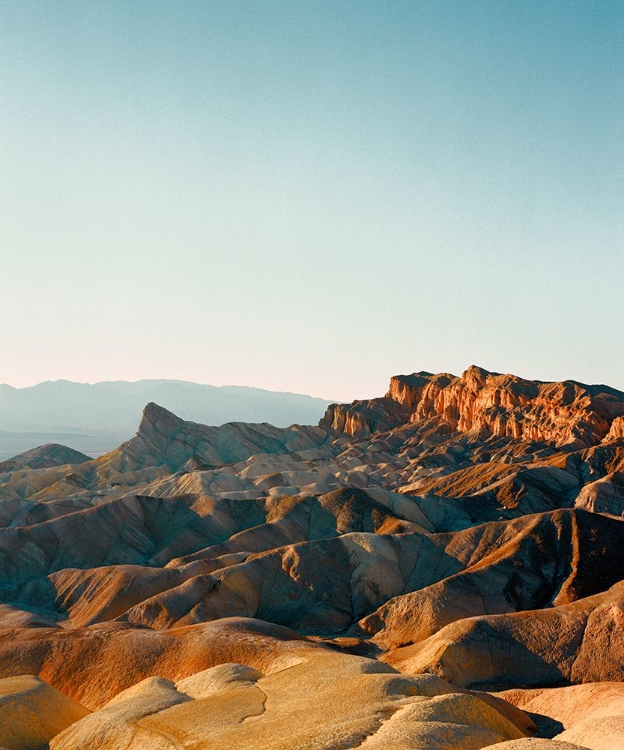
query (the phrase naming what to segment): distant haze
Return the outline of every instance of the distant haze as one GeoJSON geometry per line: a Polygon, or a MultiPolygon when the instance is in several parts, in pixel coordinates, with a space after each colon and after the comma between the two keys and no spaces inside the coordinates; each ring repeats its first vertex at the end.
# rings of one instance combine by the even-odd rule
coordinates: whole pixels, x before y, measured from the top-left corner
{"type": "Polygon", "coordinates": [[[277,426],[287,426],[293,423],[315,424],[323,415],[329,401],[304,395],[237,386],[218,387],[174,380],[143,380],[136,382],[115,381],[88,384],[66,381],[44,382],[32,387],[17,389],[5,384],[0,386],[0,460],[46,442],[59,442],[89,454],[98,454],[114,447],[134,434],[139,424],[143,408],[151,400],[185,419],[211,425],[234,421],[269,422],[277,426]]]}

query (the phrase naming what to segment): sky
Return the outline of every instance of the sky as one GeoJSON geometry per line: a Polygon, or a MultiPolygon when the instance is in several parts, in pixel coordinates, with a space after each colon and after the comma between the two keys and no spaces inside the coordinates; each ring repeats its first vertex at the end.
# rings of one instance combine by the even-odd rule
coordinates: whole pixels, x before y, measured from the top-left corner
{"type": "Polygon", "coordinates": [[[174,378],[218,385],[241,384],[344,400],[382,395],[391,375],[422,370],[460,373],[471,364],[542,380],[572,379],[624,388],[624,2],[606,0],[327,0],[210,1],[206,0],[0,0],[0,380],[19,387],[61,378],[86,382],[115,379],[174,378]]]}

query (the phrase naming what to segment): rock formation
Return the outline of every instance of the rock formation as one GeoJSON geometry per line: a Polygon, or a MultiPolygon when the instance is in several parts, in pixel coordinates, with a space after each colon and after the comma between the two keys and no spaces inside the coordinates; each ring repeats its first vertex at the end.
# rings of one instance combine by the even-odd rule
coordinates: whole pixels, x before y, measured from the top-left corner
{"type": "Polygon", "coordinates": [[[125,750],[129,748],[196,748],[215,750],[226,747],[291,748],[317,747],[408,748],[427,746],[441,748],[475,748],[494,742],[526,736],[527,721],[519,711],[515,714],[479,696],[454,689],[445,682],[431,676],[404,677],[376,661],[327,651],[301,648],[295,662],[266,674],[239,664],[225,663],[175,682],[156,677],[148,678],[120,693],[98,711],[70,726],[51,741],[50,750],[125,750]]]}
{"type": "Polygon", "coordinates": [[[624,394],[606,386],[588,386],[572,381],[549,383],[525,380],[514,376],[488,372],[472,365],[459,378],[446,374],[435,375],[425,372],[393,377],[385,398],[353,403],[349,406],[335,405],[330,407],[322,422],[334,429],[356,436],[399,426],[407,421],[422,421],[437,417],[454,431],[485,436],[509,437],[514,439],[582,447],[593,445],[606,438],[610,440],[619,437],[622,429],[620,418],[624,415],[624,394]]]}
{"type": "Polygon", "coordinates": [[[154,403],[147,404],[136,436],[95,460],[57,446],[45,446],[0,464],[0,675],[12,697],[0,702],[27,717],[25,735],[0,731],[0,747],[30,748],[29,725],[46,729],[32,741],[53,748],[120,748],[313,747],[480,748],[603,747],[607,737],[620,737],[624,593],[624,432],[624,394],[605,386],[528,381],[471,367],[460,377],[422,372],[393,378],[384,398],[331,406],[318,426],[233,423],[215,427],[188,422],[154,403]]]}

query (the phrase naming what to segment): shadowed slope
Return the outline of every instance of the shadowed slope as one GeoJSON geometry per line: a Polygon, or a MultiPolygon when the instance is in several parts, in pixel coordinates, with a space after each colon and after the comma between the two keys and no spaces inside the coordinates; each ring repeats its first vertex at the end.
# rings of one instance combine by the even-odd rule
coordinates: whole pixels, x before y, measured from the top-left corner
{"type": "Polygon", "coordinates": [[[386,648],[393,648],[422,640],[433,635],[446,625],[462,618],[527,610],[563,604],[603,591],[624,577],[624,562],[618,552],[624,542],[624,522],[577,511],[557,511],[552,513],[527,517],[505,524],[490,524],[477,528],[483,535],[469,565],[463,570],[426,587],[389,600],[374,613],[360,623],[365,631],[376,633],[375,640],[386,648]],[[486,540],[493,532],[500,535],[495,544],[485,545],[486,540]]]}

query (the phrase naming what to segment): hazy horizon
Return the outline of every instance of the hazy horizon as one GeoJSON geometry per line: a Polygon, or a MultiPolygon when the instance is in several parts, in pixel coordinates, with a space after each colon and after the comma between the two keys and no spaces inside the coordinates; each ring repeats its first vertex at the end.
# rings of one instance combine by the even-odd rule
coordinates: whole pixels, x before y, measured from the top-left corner
{"type": "Polygon", "coordinates": [[[173,379],[216,385],[235,384],[344,401],[383,394],[391,375],[422,370],[460,374],[470,363],[532,379],[602,383],[624,390],[623,234],[624,4],[608,0],[469,2],[438,0],[342,3],[146,1],[6,0],[0,6],[0,120],[2,276],[0,381],[22,387],[57,378],[90,383],[110,380],[173,379]]]}
{"type": "MultiPolygon", "coordinates": [[[[117,379],[93,381],[78,381],[65,378],[60,378],[53,380],[45,380],[21,386],[16,386],[10,383],[0,383],[0,387],[7,386],[16,390],[25,390],[48,384],[67,383],[73,385],[93,385],[119,384],[138,385],[146,383],[173,383],[219,389],[244,389],[264,391],[270,393],[308,397],[314,399],[337,403],[348,403],[359,398],[377,398],[385,393],[390,378],[395,375],[405,375],[412,374],[416,370],[408,372],[389,374],[384,386],[376,392],[368,395],[342,399],[329,397],[312,393],[305,393],[298,391],[269,389],[243,383],[225,383],[220,385],[213,383],[202,383],[190,380],[169,378],[141,378],[134,380],[129,380],[121,378],[117,379]]],[[[564,378],[564,380],[575,380],[586,385],[603,385],[618,389],[611,383],[601,381],[589,382],[579,381],[574,378],[564,378]]],[[[448,374],[459,376],[472,365],[467,365],[460,370],[448,374]]],[[[500,371],[491,370],[495,373],[515,375],[519,377],[525,377],[516,373],[504,373],[500,371]]],[[[524,379],[547,382],[538,377],[524,379]]],[[[471,364],[479,366],[477,362],[471,364]]]]}
{"type": "Polygon", "coordinates": [[[317,424],[324,414],[330,402],[310,395],[270,391],[242,386],[216,386],[177,380],[154,379],[134,381],[108,381],[92,384],[64,380],[48,381],[29,387],[16,389],[7,384],[0,384],[0,461],[43,443],[60,443],[90,455],[97,455],[116,447],[137,432],[146,404],[155,403],[187,421],[216,426],[232,422],[259,424],[267,422],[278,427],[287,427],[292,424],[317,424]]]}

